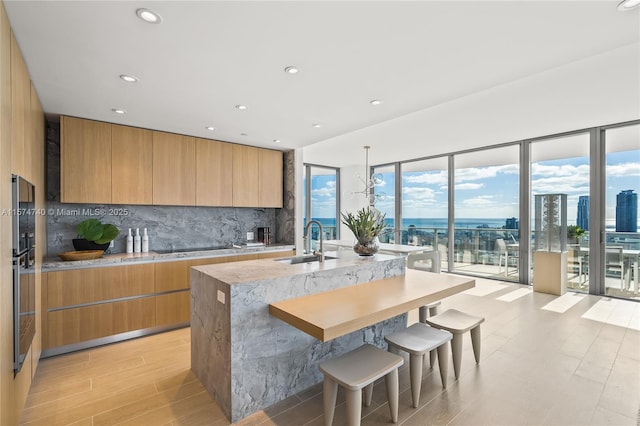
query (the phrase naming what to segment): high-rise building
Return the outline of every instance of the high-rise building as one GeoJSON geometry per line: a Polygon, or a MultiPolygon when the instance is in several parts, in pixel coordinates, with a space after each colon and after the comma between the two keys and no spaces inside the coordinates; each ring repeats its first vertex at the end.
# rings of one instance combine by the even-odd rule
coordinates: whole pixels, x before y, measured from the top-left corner
{"type": "Polygon", "coordinates": [[[519,222],[517,218],[513,217],[509,218],[507,218],[505,224],[505,229],[519,229],[519,222]]]}
{"type": "Polygon", "coordinates": [[[637,194],[632,190],[624,190],[616,195],[616,232],[637,232],[637,194]]]}
{"type": "Polygon", "coordinates": [[[589,230],[589,196],[579,196],[577,208],[577,226],[584,230],[589,230]]]}

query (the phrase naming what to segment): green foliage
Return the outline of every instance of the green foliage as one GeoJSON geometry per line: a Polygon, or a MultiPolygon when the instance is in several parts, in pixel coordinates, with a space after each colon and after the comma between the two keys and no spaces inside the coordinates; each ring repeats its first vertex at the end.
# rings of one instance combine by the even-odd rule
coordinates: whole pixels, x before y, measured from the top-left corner
{"type": "Polygon", "coordinates": [[[585,230],[576,225],[570,225],[568,226],[567,227],[567,237],[570,238],[578,238],[584,235],[586,232],[585,230]]]}
{"type": "Polygon", "coordinates": [[[102,224],[100,220],[96,219],[87,219],[76,225],[76,232],[80,238],[84,238],[89,241],[92,241],[98,244],[105,244],[115,239],[119,233],[118,229],[113,224],[102,224]]]}
{"type": "Polygon", "coordinates": [[[364,244],[370,241],[375,237],[379,235],[385,226],[385,215],[374,208],[367,207],[357,211],[355,214],[341,212],[342,222],[351,230],[358,241],[362,244],[364,244]]]}

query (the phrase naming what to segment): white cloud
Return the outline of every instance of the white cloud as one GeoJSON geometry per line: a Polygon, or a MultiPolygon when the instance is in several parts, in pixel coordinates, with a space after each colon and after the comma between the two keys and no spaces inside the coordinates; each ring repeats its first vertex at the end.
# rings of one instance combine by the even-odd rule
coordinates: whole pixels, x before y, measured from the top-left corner
{"type": "Polygon", "coordinates": [[[545,165],[537,163],[533,163],[531,169],[532,176],[555,176],[553,177],[563,176],[584,175],[588,176],[589,172],[589,165],[585,164],[576,166],[567,164],[565,165],[545,165]]]}
{"type": "Polygon", "coordinates": [[[623,164],[609,165],[606,166],[606,172],[607,176],[623,177],[640,176],[640,163],[621,163],[623,164]]]}
{"type": "Polygon", "coordinates": [[[448,174],[446,171],[441,171],[439,172],[426,172],[421,174],[409,175],[403,175],[403,180],[408,183],[433,184],[438,185],[447,184],[448,174]]]}
{"type": "Polygon", "coordinates": [[[486,207],[494,204],[492,197],[493,196],[481,196],[477,197],[464,200],[463,203],[464,204],[469,207],[486,207]]]}
{"type": "Polygon", "coordinates": [[[455,186],[455,190],[476,190],[481,188],[484,187],[484,184],[478,183],[464,183],[462,184],[456,184],[455,186]]]}
{"type": "Polygon", "coordinates": [[[472,181],[496,177],[499,174],[519,174],[519,166],[515,164],[510,165],[496,166],[477,168],[456,169],[455,174],[455,181],[458,182],[472,181]]]}

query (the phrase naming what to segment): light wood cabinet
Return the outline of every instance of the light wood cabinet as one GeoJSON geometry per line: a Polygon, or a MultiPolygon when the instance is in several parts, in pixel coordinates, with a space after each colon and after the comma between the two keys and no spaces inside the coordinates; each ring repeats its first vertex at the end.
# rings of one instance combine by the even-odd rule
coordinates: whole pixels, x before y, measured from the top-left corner
{"type": "Polygon", "coordinates": [[[30,81],[27,69],[13,33],[11,32],[11,107],[11,143],[12,173],[20,175],[29,180],[33,180],[31,163],[30,134],[31,133],[29,116],[30,112],[30,81]]]}
{"type": "MultiPolygon", "coordinates": [[[[62,116],[61,121],[61,201],[68,203],[136,204],[153,205],[261,207],[281,208],[283,204],[283,154],[278,151],[132,127],[62,116]]],[[[21,159],[25,157],[25,143],[19,144],[12,154],[21,159]]],[[[13,117],[15,130],[21,127],[21,115],[16,113],[13,117]]]]}
{"type": "Polygon", "coordinates": [[[196,177],[195,144],[195,138],[163,132],[153,131],[153,204],[164,205],[195,205],[195,181],[196,177]]]}
{"type": "Polygon", "coordinates": [[[240,207],[256,207],[259,205],[258,186],[258,176],[259,152],[257,148],[243,145],[233,145],[233,206],[240,207]]]}
{"type": "Polygon", "coordinates": [[[233,144],[217,141],[197,138],[195,141],[196,145],[196,205],[201,206],[232,206],[233,198],[232,181],[233,183],[233,144]]]}
{"type": "Polygon", "coordinates": [[[48,312],[46,348],[53,348],[113,335],[130,331],[144,329],[155,326],[155,300],[150,297],[80,307],[48,312]]]}
{"type": "Polygon", "coordinates": [[[153,200],[152,184],[153,176],[153,144],[152,131],[133,127],[118,125],[111,125],[111,136],[112,162],[111,166],[112,174],[112,204],[152,204],[153,200]]]}
{"type": "Polygon", "coordinates": [[[180,292],[156,296],[156,326],[170,326],[178,324],[188,324],[190,321],[190,291],[184,291],[180,292]]]}
{"type": "Polygon", "coordinates": [[[63,116],[61,120],[61,201],[71,203],[112,203],[112,172],[111,125],[106,123],[63,116]]]}
{"type": "Polygon", "coordinates": [[[258,197],[259,195],[258,206],[263,207],[282,208],[283,204],[283,155],[281,151],[277,151],[265,149],[261,149],[259,158],[258,175],[259,186],[258,197]]]}
{"type": "Polygon", "coordinates": [[[50,272],[48,273],[47,292],[47,305],[49,309],[116,299],[150,294],[154,292],[154,264],[140,264],[134,265],[80,269],[50,272]]]}

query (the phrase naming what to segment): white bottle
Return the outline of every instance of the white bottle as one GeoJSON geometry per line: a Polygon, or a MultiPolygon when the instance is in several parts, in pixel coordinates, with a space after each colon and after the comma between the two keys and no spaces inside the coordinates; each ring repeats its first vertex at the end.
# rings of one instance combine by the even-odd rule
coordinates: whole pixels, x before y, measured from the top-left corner
{"type": "Polygon", "coordinates": [[[141,249],[143,253],[148,253],[149,249],[149,238],[147,232],[147,228],[144,228],[143,230],[142,241],[142,249],[141,249]]]}
{"type": "Polygon", "coordinates": [[[128,229],[128,234],[126,237],[126,253],[133,253],[133,237],[131,233],[131,228],[128,229]]]}
{"type": "Polygon", "coordinates": [[[134,239],[134,252],[136,253],[140,253],[141,251],[141,239],[139,231],[139,228],[136,228],[134,239]]]}

